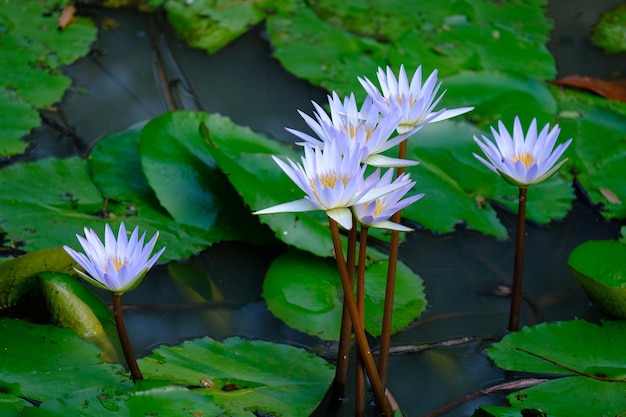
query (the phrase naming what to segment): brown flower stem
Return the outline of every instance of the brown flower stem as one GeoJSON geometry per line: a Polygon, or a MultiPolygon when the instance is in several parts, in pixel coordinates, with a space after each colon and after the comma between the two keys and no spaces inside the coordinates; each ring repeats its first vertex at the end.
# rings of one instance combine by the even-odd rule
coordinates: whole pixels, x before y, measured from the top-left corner
{"type": "Polygon", "coordinates": [[[122,313],[121,298],[121,294],[117,293],[112,293],[113,301],[113,313],[119,337],[129,370],[133,381],[144,379],[138,365],[131,345],[127,333],[122,313]]]}
{"type": "MultiPolygon", "coordinates": [[[[367,248],[368,226],[362,224],[360,233],[358,265],[356,299],[356,304],[359,315],[359,321],[364,328],[364,310],[365,288],[365,268],[367,248]]],[[[361,353],[357,350],[357,362],[355,382],[355,391],[356,417],[364,417],[366,401],[365,396],[365,377],[363,365],[363,358],[361,353]]]]}
{"type": "MultiPolygon", "coordinates": [[[[336,371],[333,386],[333,400],[337,402],[341,401],[345,394],[345,389],[347,378],[349,353],[351,345],[352,323],[347,307],[344,294],[344,299],[341,326],[337,358],[336,371]]],[[[348,233],[347,260],[347,267],[349,276],[352,283],[354,275],[357,232],[354,226],[348,233]]]]}
{"type": "MultiPolygon", "coordinates": [[[[388,260],[388,268],[383,313],[378,370],[382,385],[386,385],[388,370],[390,344],[392,323],[393,306],[395,295],[395,287],[399,245],[399,231],[391,230],[390,246],[388,260]]],[[[402,159],[406,158],[407,139],[400,143],[398,157],[402,159]]],[[[398,223],[401,221],[401,211],[397,211],[392,217],[391,221],[398,223]]],[[[398,167],[397,172],[397,176],[404,174],[404,167],[398,167]]]]}
{"type": "Polygon", "coordinates": [[[525,240],[526,201],[527,199],[527,187],[519,187],[519,198],[517,232],[516,247],[514,265],[514,271],[512,291],[512,296],[509,319],[509,331],[513,332],[519,330],[520,311],[522,296],[523,272],[523,267],[525,240]]]}
{"type": "Polygon", "coordinates": [[[364,366],[368,376],[377,402],[383,414],[387,417],[393,416],[393,412],[391,407],[385,394],[385,389],[381,382],[377,372],[376,367],[365,333],[363,325],[359,322],[359,315],[353,291],[354,291],[343,254],[343,249],[341,245],[338,223],[330,217],[329,222],[335,255],[345,297],[344,297],[352,323],[358,350],[362,356],[364,366]]]}

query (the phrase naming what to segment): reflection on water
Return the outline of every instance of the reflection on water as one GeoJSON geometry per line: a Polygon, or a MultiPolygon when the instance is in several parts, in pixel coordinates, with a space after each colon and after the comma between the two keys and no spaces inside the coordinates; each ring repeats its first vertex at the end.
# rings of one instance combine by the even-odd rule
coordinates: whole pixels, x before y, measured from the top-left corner
{"type": "MultiPolygon", "coordinates": [[[[458,346],[393,356],[390,363],[389,386],[408,417],[422,415],[452,400],[503,378],[503,373],[492,368],[482,350],[493,338],[506,332],[509,303],[506,293],[512,270],[514,251],[513,240],[500,241],[462,230],[451,235],[434,235],[424,230],[411,234],[401,249],[401,259],[425,279],[429,307],[421,319],[393,339],[393,346],[436,342],[468,336],[472,341],[458,346]]],[[[165,267],[154,268],[138,290],[125,295],[127,325],[137,353],[144,354],[160,343],[175,344],[184,339],[206,336],[221,338],[236,335],[306,346],[323,355],[333,355],[335,346],[290,329],[268,312],[260,294],[264,272],[280,248],[260,248],[244,244],[228,243],[216,245],[189,261],[207,271],[223,293],[225,298],[209,308],[188,304],[184,291],[169,276],[165,267]]],[[[101,136],[122,130],[136,122],[156,117],[168,108],[155,72],[150,33],[160,32],[153,17],[130,11],[98,11],[98,18],[107,17],[117,20],[119,28],[101,32],[93,54],[67,69],[66,73],[76,79],[74,91],[67,94],[59,112],[52,115],[60,124],[72,127],[73,135],[54,134],[51,128],[39,129],[38,136],[54,138],[53,143],[40,141],[32,156],[85,152],[101,136]]],[[[258,28],[213,57],[191,49],[177,42],[163,29],[166,37],[155,36],[164,57],[172,57],[177,66],[170,68],[170,77],[184,77],[191,89],[180,89],[179,103],[227,115],[237,123],[264,132],[275,139],[291,143],[294,139],[283,130],[285,126],[306,129],[295,109],[311,110],[310,100],[324,102],[325,93],[288,74],[274,60],[258,28]]],[[[542,228],[529,225],[525,259],[525,289],[527,300],[523,307],[522,324],[598,315],[567,268],[566,258],[576,245],[589,239],[611,239],[617,236],[618,225],[605,222],[588,205],[577,203],[565,221],[542,228]]],[[[566,33],[569,23],[583,21],[587,14],[578,14],[558,25],[553,47],[570,47],[575,35],[566,33]]],[[[502,401],[498,395],[469,402],[445,416],[469,416],[477,405],[502,401]]],[[[573,57],[557,54],[561,73],[580,72],[563,68],[581,60],[586,67],[595,61],[586,57],[573,57]]],[[[352,416],[349,397],[347,406],[335,411],[322,411],[318,415],[352,416]]],[[[516,219],[507,212],[499,213],[512,236],[516,219]]],[[[553,2],[550,9],[556,13],[560,7],[573,8],[573,2],[553,2]]]]}

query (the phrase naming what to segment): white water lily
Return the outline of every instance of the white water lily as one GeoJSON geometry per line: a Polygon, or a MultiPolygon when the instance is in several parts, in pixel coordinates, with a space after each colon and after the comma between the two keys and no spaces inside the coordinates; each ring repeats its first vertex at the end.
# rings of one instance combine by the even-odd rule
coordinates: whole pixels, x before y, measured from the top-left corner
{"type": "Polygon", "coordinates": [[[415,181],[411,181],[409,174],[403,174],[399,176],[392,182],[393,174],[393,170],[389,170],[380,178],[377,171],[365,181],[372,181],[379,187],[395,184],[400,185],[400,188],[370,201],[360,204],[355,205],[353,208],[354,213],[359,222],[367,226],[407,232],[413,229],[389,220],[394,214],[420,199],[425,195],[423,193],[415,195],[402,199],[412,188],[415,184],[415,181]]]}
{"type": "Polygon", "coordinates": [[[304,154],[301,158],[301,163],[296,163],[287,158],[287,163],[274,156],[272,157],[279,166],[306,195],[303,199],[292,201],[254,212],[253,214],[268,214],[286,212],[298,212],[320,210],[325,211],[327,215],[346,229],[352,229],[352,214],[349,207],[375,199],[398,188],[402,185],[394,184],[375,188],[376,183],[371,181],[366,182],[365,175],[366,166],[360,164],[362,150],[353,147],[342,152],[336,141],[332,141],[325,144],[324,149],[312,147],[308,142],[304,144],[304,154]]]}
{"type": "Polygon", "coordinates": [[[85,237],[76,235],[85,253],[78,252],[68,246],[64,246],[65,250],[85,271],[75,270],[89,282],[98,287],[120,295],[137,287],[147,272],[156,262],[165,249],[165,247],[161,249],[154,255],[150,257],[156,243],[159,233],[155,233],[151,240],[144,246],[145,232],[139,239],[138,234],[138,227],[136,227],[128,239],[125,225],[121,221],[117,239],[107,223],[105,227],[105,239],[103,244],[93,229],[84,228],[85,237]]]}
{"type": "Polygon", "coordinates": [[[293,129],[287,128],[287,130],[304,141],[297,144],[302,145],[306,143],[323,149],[326,143],[333,141],[338,141],[343,153],[347,147],[359,147],[367,150],[362,155],[361,162],[369,165],[381,167],[392,167],[418,165],[416,161],[388,157],[381,153],[401,143],[406,138],[402,136],[392,137],[401,118],[399,106],[395,106],[395,112],[388,112],[384,116],[373,104],[373,100],[368,96],[359,110],[353,93],[342,101],[334,91],[329,97],[330,117],[317,103],[313,102],[315,119],[300,111],[299,112],[307,124],[318,137],[316,138],[306,133],[293,129]]]}
{"type": "Polygon", "coordinates": [[[361,84],[383,114],[394,111],[398,104],[402,117],[397,127],[397,133],[408,136],[416,132],[426,124],[442,121],[471,111],[474,107],[466,107],[447,110],[448,109],[435,110],[445,92],[436,97],[441,85],[437,77],[438,71],[434,70],[422,84],[422,66],[418,67],[409,84],[407,74],[402,64],[397,78],[389,66],[386,71],[379,67],[377,72],[377,76],[382,92],[367,78],[358,78],[361,84]]]}
{"type": "Polygon", "coordinates": [[[502,122],[498,121],[498,131],[492,127],[491,131],[495,140],[495,144],[482,135],[482,141],[474,135],[474,139],[485,155],[486,159],[474,153],[475,157],[494,172],[501,176],[511,184],[523,187],[542,182],[550,177],[567,162],[567,158],[558,161],[572,141],[572,138],[554,148],[560,130],[557,124],[551,129],[547,123],[539,133],[537,129],[537,120],[533,119],[525,135],[520,121],[517,116],[514,121],[513,135],[511,135],[502,122]]]}

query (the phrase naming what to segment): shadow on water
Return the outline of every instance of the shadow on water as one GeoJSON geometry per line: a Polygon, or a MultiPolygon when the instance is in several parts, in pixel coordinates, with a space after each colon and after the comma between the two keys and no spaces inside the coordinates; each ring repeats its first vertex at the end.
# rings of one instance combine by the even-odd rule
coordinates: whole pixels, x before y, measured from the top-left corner
{"type": "MultiPolygon", "coordinates": [[[[324,103],[326,93],[287,73],[273,58],[261,28],[256,28],[214,56],[185,47],[154,17],[132,11],[88,9],[100,23],[111,18],[117,26],[101,32],[93,52],[64,71],[75,80],[73,89],[66,96],[58,112],[46,114],[48,124],[33,134],[37,144],[30,157],[84,153],[102,136],[123,130],[134,123],[152,118],[171,108],[159,79],[152,45],[156,44],[179,107],[220,113],[286,144],[294,141],[283,127],[306,128],[296,110],[311,111],[310,99],[324,103]]],[[[401,248],[400,258],[424,278],[429,306],[421,319],[391,340],[394,346],[431,343],[467,338],[456,346],[424,350],[419,353],[394,355],[391,360],[389,386],[408,417],[418,417],[466,394],[504,379],[504,373],[491,366],[482,349],[505,332],[509,305],[506,290],[511,278],[514,250],[513,240],[500,241],[462,229],[450,235],[436,235],[424,230],[411,234],[401,248]]],[[[187,262],[206,270],[225,296],[211,307],[190,305],[164,266],[155,268],[137,291],[125,295],[127,325],[137,352],[144,355],[159,343],[175,344],[184,339],[206,336],[220,338],[237,335],[305,346],[326,357],[335,355],[335,346],[289,328],[269,313],[261,296],[263,275],[280,248],[263,248],[237,243],[217,244],[187,262]]],[[[589,239],[616,239],[619,225],[604,221],[594,209],[578,199],[566,220],[544,227],[529,225],[527,231],[523,324],[601,315],[591,305],[567,268],[567,256],[575,246],[589,239]]],[[[549,12],[559,18],[551,45],[562,74],[582,72],[581,68],[589,68],[587,75],[608,76],[587,54],[595,53],[578,35],[595,19],[586,2],[579,2],[581,13],[575,11],[574,2],[551,2],[549,12]]],[[[450,417],[471,415],[476,405],[503,402],[500,394],[471,401],[443,415],[450,417]]],[[[353,415],[349,396],[341,410],[317,412],[316,417],[353,415]]],[[[514,236],[515,216],[500,209],[499,216],[514,236]]],[[[604,10],[611,7],[610,2],[599,2],[604,10]]]]}

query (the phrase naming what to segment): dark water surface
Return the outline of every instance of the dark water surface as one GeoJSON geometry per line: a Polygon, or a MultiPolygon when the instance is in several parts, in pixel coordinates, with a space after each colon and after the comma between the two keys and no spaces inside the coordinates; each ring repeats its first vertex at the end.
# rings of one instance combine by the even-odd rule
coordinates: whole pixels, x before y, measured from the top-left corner
{"type": "MultiPolygon", "coordinates": [[[[170,109],[158,74],[153,44],[162,58],[180,108],[218,112],[280,141],[292,143],[294,139],[283,127],[306,129],[296,109],[311,112],[310,100],[324,103],[326,93],[287,73],[272,57],[261,28],[257,28],[212,57],[177,42],[156,17],[129,11],[86,9],[98,19],[113,19],[119,26],[101,32],[93,53],[64,71],[77,81],[57,112],[48,115],[54,123],[66,127],[60,131],[50,126],[39,129],[33,137],[54,139],[39,141],[31,157],[85,153],[100,137],[126,129],[136,122],[149,120],[170,109]]],[[[490,342],[506,332],[509,299],[498,295],[502,286],[510,283],[514,252],[513,240],[501,241],[462,230],[449,235],[434,235],[424,230],[411,234],[401,248],[400,258],[424,278],[429,306],[422,318],[407,330],[393,337],[393,346],[444,341],[466,337],[469,341],[454,347],[427,350],[421,353],[393,356],[390,363],[389,387],[408,417],[418,417],[468,393],[504,379],[504,373],[492,367],[482,351],[490,342]]],[[[238,243],[224,243],[211,248],[189,261],[207,271],[225,294],[226,303],[214,309],[185,308],[183,296],[163,267],[154,268],[138,290],[126,295],[124,301],[136,307],[126,313],[127,325],[136,351],[143,355],[159,344],[176,344],[185,339],[207,336],[222,338],[235,335],[306,346],[322,354],[334,355],[334,346],[289,328],[269,313],[260,295],[264,273],[277,251],[271,248],[266,249],[238,243]]],[[[525,260],[525,291],[530,303],[523,306],[522,324],[599,316],[568,270],[566,260],[573,247],[589,239],[615,239],[620,225],[604,221],[593,208],[578,200],[566,220],[544,227],[528,226],[525,260]]],[[[614,71],[626,72],[624,59],[599,60],[601,53],[589,45],[586,32],[602,10],[610,8],[620,1],[551,1],[549,12],[558,19],[551,45],[561,75],[573,73],[603,77],[614,71]],[[590,11],[591,2],[599,9],[590,11]]],[[[470,402],[448,413],[446,417],[469,416],[477,405],[502,402],[501,396],[493,395],[470,402]]],[[[354,410],[349,398],[341,410],[321,410],[316,416],[351,416],[354,410]]],[[[514,237],[515,217],[502,210],[500,216],[514,237]]]]}

